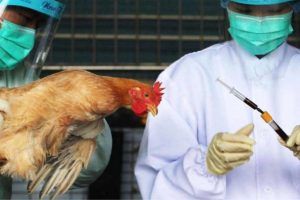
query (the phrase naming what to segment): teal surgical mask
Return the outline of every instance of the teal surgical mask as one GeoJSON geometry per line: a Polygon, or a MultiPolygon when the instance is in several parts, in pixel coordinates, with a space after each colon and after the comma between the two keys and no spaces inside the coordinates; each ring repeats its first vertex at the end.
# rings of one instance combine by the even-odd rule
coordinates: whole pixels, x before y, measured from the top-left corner
{"type": "Polygon", "coordinates": [[[234,40],[241,46],[253,55],[265,55],[271,52],[287,40],[289,34],[293,32],[293,29],[291,25],[292,11],[288,13],[279,15],[272,16],[268,16],[260,17],[242,14],[235,12],[231,10],[227,9],[230,24],[230,28],[228,30],[234,40]]]}
{"type": "Polygon", "coordinates": [[[13,23],[6,20],[2,20],[0,27],[0,70],[10,70],[16,68],[17,64],[24,60],[24,58],[28,56],[34,45],[35,37],[35,30],[30,28],[24,27],[13,23]]]}

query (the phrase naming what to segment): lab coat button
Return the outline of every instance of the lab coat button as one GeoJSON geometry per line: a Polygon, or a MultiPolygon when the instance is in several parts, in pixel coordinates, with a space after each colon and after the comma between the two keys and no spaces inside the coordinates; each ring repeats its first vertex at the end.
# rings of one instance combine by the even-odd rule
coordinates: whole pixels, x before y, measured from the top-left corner
{"type": "Polygon", "coordinates": [[[272,192],[272,188],[267,186],[267,187],[264,188],[264,190],[267,194],[268,193],[272,192]]]}

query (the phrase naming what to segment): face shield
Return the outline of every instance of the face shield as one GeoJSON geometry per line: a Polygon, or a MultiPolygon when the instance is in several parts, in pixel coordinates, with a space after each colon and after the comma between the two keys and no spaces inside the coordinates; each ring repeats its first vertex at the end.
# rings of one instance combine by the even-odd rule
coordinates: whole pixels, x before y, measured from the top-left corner
{"type": "Polygon", "coordinates": [[[0,86],[5,87],[13,87],[27,83],[37,79],[44,64],[60,19],[65,5],[58,1],[54,0],[0,0],[0,86]]]}

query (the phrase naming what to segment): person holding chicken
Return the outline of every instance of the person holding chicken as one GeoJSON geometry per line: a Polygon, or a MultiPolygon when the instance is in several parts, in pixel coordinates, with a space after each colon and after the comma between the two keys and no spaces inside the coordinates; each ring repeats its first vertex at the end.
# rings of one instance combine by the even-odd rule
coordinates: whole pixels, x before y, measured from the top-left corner
{"type": "Polygon", "coordinates": [[[221,0],[222,6],[226,8],[230,25],[228,30],[233,40],[221,44],[217,44],[201,51],[190,53],[172,64],[157,78],[165,88],[165,93],[159,108],[159,113],[156,118],[149,117],[141,144],[135,169],[135,173],[143,199],[226,199],[230,200],[253,199],[300,199],[300,164],[299,158],[300,132],[299,124],[300,116],[300,86],[299,82],[300,66],[300,50],[287,44],[287,39],[293,30],[291,23],[293,12],[299,8],[299,1],[293,0],[221,0]],[[278,142],[277,137],[272,128],[265,124],[258,115],[225,90],[215,81],[219,78],[233,86],[262,107],[268,110],[285,131],[291,133],[287,143],[282,141],[278,142]],[[291,155],[291,149],[296,157],[291,155]]]}
{"type": "MultiPolygon", "coordinates": [[[[49,49],[60,19],[64,9],[64,5],[62,1],[54,0],[36,0],[32,1],[26,0],[1,0],[0,5],[0,87],[18,87],[31,82],[39,78],[39,75],[47,56],[49,49]]],[[[80,175],[74,185],[77,187],[83,187],[87,186],[97,178],[103,171],[107,165],[111,154],[112,142],[111,133],[108,124],[103,120],[96,120],[79,127],[77,131],[85,134],[91,132],[103,133],[97,135],[96,150],[92,155],[91,160],[86,169],[81,171],[80,175]]],[[[11,195],[12,180],[10,177],[0,176],[0,199],[9,199],[11,195]]],[[[2,111],[0,116],[2,124],[4,119],[2,111]]],[[[1,101],[0,106],[2,110],[5,102],[1,101]]],[[[2,159],[0,165],[4,164],[2,159]]]]}

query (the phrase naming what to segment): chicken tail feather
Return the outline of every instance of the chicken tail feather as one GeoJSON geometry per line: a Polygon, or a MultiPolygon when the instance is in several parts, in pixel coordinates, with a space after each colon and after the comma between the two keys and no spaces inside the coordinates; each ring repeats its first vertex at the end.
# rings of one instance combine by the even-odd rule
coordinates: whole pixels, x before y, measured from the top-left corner
{"type": "Polygon", "coordinates": [[[42,181],[44,181],[45,178],[49,175],[52,170],[51,165],[46,164],[46,165],[43,166],[37,174],[37,176],[36,176],[34,181],[29,181],[27,188],[28,193],[33,193],[37,188],[42,181]]]}
{"type": "Polygon", "coordinates": [[[83,139],[80,137],[75,136],[71,136],[62,146],[60,152],[56,157],[52,157],[46,161],[46,164],[40,170],[35,178],[29,183],[28,188],[28,192],[34,192],[40,183],[45,180],[44,185],[40,193],[40,198],[42,199],[49,195],[51,199],[53,199],[67,191],[73,184],[78,176],[81,170],[87,166],[89,162],[90,158],[96,147],[96,143],[94,139],[83,139]]]}
{"type": "Polygon", "coordinates": [[[61,184],[60,182],[60,187],[56,189],[55,193],[51,196],[51,199],[55,199],[58,196],[66,192],[71,186],[79,175],[82,168],[82,164],[81,163],[77,163],[77,166],[74,166],[74,169],[69,173],[67,175],[65,179],[61,184]]]}

